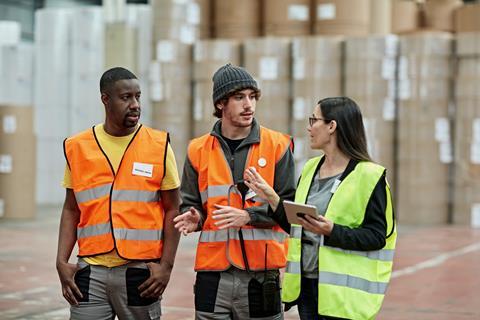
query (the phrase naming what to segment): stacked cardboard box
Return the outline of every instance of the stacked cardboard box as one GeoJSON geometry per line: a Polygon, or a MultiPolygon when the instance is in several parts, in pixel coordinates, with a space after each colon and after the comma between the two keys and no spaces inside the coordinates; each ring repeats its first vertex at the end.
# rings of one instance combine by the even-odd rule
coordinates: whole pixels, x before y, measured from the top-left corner
{"type": "Polygon", "coordinates": [[[261,35],[261,2],[258,0],[242,0],[240,5],[237,0],[213,0],[213,34],[215,38],[236,39],[240,39],[252,37],[256,37],[261,35]]]}
{"type": "Polygon", "coordinates": [[[370,24],[370,34],[388,34],[391,32],[392,22],[392,0],[371,0],[370,15],[371,19],[370,24]]]}
{"type": "Polygon", "coordinates": [[[314,108],[319,100],[328,97],[332,97],[341,95],[342,63],[342,49],[343,37],[327,37],[313,36],[311,37],[298,37],[293,40],[292,45],[292,73],[293,83],[292,93],[293,99],[293,106],[291,124],[291,132],[295,140],[295,158],[297,162],[296,168],[298,172],[300,171],[306,161],[311,157],[318,154],[319,150],[311,150],[309,136],[307,131],[308,119],[312,114],[314,108]]]}
{"type": "Polygon", "coordinates": [[[456,10],[454,14],[454,26],[456,32],[476,32],[480,31],[480,18],[479,20],[480,12],[480,3],[470,3],[464,5],[456,10]]]}
{"type": "Polygon", "coordinates": [[[427,0],[425,3],[425,26],[429,29],[446,31],[450,31],[450,32],[454,30],[454,12],[463,5],[463,0],[427,0]]]}
{"type": "Polygon", "coordinates": [[[456,102],[455,133],[454,205],[453,216],[454,223],[470,225],[474,227],[480,227],[480,32],[473,33],[458,33],[457,38],[458,71],[455,81],[456,102]]]}
{"type": "Polygon", "coordinates": [[[452,143],[449,113],[451,74],[451,63],[452,37],[449,33],[435,32],[425,32],[400,37],[400,50],[398,96],[400,100],[398,110],[398,182],[397,212],[401,223],[430,224],[445,224],[448,220],[449,196],[449,167],[452,162],[452,143]]]}
{"type": "Polygon", "coordinates": [[[286,38],[265,37],[265,38],[250,39],[244,42],[243,49],[244,66],[252,75],[256,80],[261,91],[261,98],[257,103],[255,117],[259,122],[263,126],[286,133],[290,131],[290,40],[286,38]]]}
{"type": "Polygon", "coordinates": [[[357,0],[353,1],[349,0],[314,0],[314,28],[314,34],[330,35],[330,34],[351,36],[349,35],[365,35],[369,34],[370,26],[370,11],[371,5],[370,0],[357,0]]]}
{"type": "Polygon", "coordinates": [[[263,25],[264,35],[269,36],[293,36],[306,35],[310,34],[310,0],[264,0],[263,17],[263,25]]]}
{"type": "Polygon", "coordinates": [[[0,217],[13,218],[33,218],[36,212],[35,195],[35,167],[36,139],[33,133],[33,108],[30,106],[8,105],[1,104],[0,107],[0,125],[1,129],[0,136],[0,217]]]}
{"type": "Polygon", "coordinates": [[[393,33],[404,33],[411,32],[417,30],[420,26],[420,10],[419,6],[417,2],[413,0],[392,0],[391,23],[391,29],[393,33]]]}
{"type": "Polygon", "coordinates": [[[162,40],[157,43],[156,50],[156,59],[151,63],[150,86],[151,97],[153,104],[153,113],[152,126],[157,129],[169,132],[171,144],[175,154],[178,168],[181,170],[186,154],[186,147],[192,135],[191,102],[191,82],[192,46],[172,40],[162,40]]]}
{"type": "Polygon", "coordinates": [[[373,160],[381,164],[387,168],[387,177],[392,187],[394,183],[394,132],[395,108],[396,100],[395,94],[398,48],[398,37],[393,35],[374,36],[350,38],[346,39],[345,78],[345,95],[356,101],[362,111],[367,138],[368,151],[373,160]]]}
{"type": "Polygon", "coordinates": [[[240,65],[240,47],[238,42],[234,40],[200,40],[194,44],[193,63],[193,86],[194,90],[193,99],[193,136],[196,137],[202,135],[211,131],[213,125],[218,119],[213,116],[214,107],[212,99],[213,87],[212,77],[218,68],[228,63],[235,65],[240,65]]]}
{"type": "Polygon", "coordinates": [[[152,0],[153,19],[153,38],[155,43],[160,40],[177,40],[184,43],[191,44],[198,39],[210,37],[210,1],[206,0],[152,0]]]}

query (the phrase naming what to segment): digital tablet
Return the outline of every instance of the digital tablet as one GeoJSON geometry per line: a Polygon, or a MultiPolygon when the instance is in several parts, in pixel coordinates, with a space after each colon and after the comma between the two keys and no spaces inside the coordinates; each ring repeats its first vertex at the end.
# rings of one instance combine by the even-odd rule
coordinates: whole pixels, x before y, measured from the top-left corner
{"type": "Polygon", "coordinates": [[[290,224],[300,224],[300,221],[298,220],[298,216],[309,215],[315,218],[318,218],[318,214],[317,209],[316,207],[312,205],[296,203],[294,202],[285,200],[283,203],[287,217],[288,220],[290,224]]]}

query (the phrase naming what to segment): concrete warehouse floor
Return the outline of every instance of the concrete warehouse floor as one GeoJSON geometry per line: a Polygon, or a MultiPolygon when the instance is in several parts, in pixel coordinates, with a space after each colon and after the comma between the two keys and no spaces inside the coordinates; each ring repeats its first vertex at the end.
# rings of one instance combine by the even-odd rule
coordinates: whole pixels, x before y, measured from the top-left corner
{"type": "MultiPolygon", "coordinates": [[[[478,274],[480,263],[480,229],[454,226],[430,227],[412,227],[400,226],[393,276],[383,307],[378,319],[399,320],[406,319],[438,320],[449,319],[461,320],[465,319],[480,319],[480,278],[478,274]]],[[[45,319],[52,320],[69,318],[68,305],[61,295],[60,285],[55,268],[55,259],[60,207],[39,208],[36,219],[31,221],[11,221],[0,220],[0,319],[45,319]]],[[[164,315],[161,320],[172,320],[193,319],[193,284],[194,278],[193,265],[197,235],[191,235],[187,237],[182,237],[173,273],[162,304],[164,315]]],[[[286,319],[299,319],[296,310],[291,310],[286,315],[286,319]]]]}

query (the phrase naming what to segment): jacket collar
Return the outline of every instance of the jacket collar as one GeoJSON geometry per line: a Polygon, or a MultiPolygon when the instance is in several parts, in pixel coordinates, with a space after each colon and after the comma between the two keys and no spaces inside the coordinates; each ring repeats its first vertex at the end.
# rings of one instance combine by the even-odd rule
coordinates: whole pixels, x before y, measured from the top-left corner
{"type": "MultiPolygon", "coordinates": [[[[251,130],[248,136],[244,139],[240,145],[241,146],[246,145],[255,144],[260,142],[260,126],[257,122],[255,118],[254,118],[252,122],[251,130]]],[[[222,122],[223,121],[219,120],[214,124],[212,131],[209,133],[213,136],[214,136],[219,139],[224,140],[222,135],[221,134],[221,128],[222,122]]]]}

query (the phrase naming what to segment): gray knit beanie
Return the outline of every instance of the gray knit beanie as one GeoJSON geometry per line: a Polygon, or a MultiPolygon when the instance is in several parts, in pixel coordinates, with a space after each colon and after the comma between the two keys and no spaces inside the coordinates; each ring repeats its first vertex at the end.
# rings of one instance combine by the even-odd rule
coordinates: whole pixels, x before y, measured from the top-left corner
{"type": "Polygon", "coordinates": [[[217,70],[213,76],[213,93],[212,97],[215,106],[219,100],[226,97],[229,93],[240,90],[250,88],[254,89],[257,91],[259,91],[257,83],[253,78],[244,68],[232,65],[233,64],[228,63],[217,70]]]}

